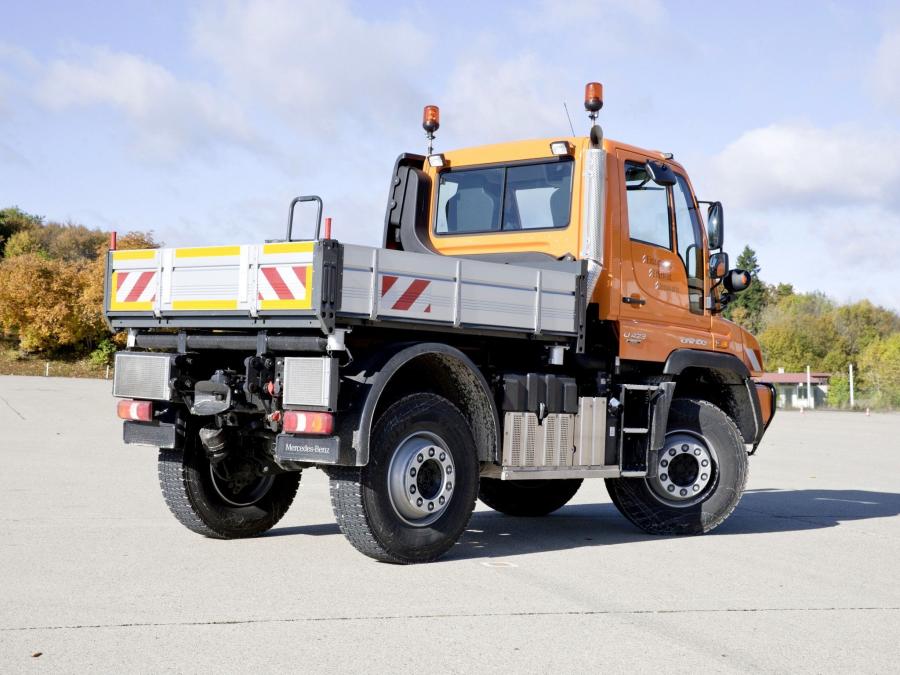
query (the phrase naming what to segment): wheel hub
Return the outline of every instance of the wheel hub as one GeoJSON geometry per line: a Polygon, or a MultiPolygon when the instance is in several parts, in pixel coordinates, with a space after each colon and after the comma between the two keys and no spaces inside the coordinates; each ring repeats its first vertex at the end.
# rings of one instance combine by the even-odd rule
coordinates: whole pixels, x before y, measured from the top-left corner
{"type": "Polygon", "coordinates": [[[274,476],[259,473],[253,465],[247,463],[233,467],[230,471],[226,461],[215,465],[210,462],[210,474],[213,487],[218,494],[228,505],[238,507],[252,506],[266,495],[274,482],[274,476]]]}
{"type": "Polygon", "coordinates": [[[667,434],[665,445],[657,454],[656,476],[646,480],[656,497],[667,504],[678,506],[687,506],[702,500],[707,494],[715,476],[716,468],[715,454],[700,437],[681,432],[667,434]]]}
{"type": "Polygon", "coordinates": [[[452,497],[455,477],[455,468],[452,457],[444,440],[432,433],[419,432],[406,438],[400,443],[391,460],[388,473],[388,492],[392,505],[399,516],[410,525],[424,527],[436,521],[448,506],[452,497]]]}

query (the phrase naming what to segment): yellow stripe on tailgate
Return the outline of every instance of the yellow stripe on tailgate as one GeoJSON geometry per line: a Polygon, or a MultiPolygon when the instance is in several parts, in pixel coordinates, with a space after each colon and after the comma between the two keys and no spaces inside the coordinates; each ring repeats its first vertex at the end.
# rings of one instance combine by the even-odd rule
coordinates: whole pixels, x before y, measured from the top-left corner
{"type": "Polygon", "coordinates": [[[259,306],[261,310],[277,310],[300,309],[310,309],[312,305],[311,302],[311,298],[307,297],[306,299],[296,300],[259,300],[259,306]]]}
{"type": "Polygon", "coordinates": [[[172,310],[236,310],[238,307],[238,300],[177,300],[172,302],[172,310]]]}
{"type": "Polygon", "coordinates": [[[284,242],[280,243],[263,244],[263,254],[275,254],[299,252],[311,253],[313,250],[315,242],[284,242]]]}
{"type": "Polygon", "coordinates": [[[206,247],[184,248],[176,249],[175,254],[175,258],[190,258],[213,257],[225,257],[240,256],[240,246],[215,246],[213,247],[206,247]]]}
{"type": "Polygon", "coordinates": [[[112,252],[113,261],[153,259],[156,256],[157,250],[153,249],[139,249],[137,250],[117,250],[112,252]]]}

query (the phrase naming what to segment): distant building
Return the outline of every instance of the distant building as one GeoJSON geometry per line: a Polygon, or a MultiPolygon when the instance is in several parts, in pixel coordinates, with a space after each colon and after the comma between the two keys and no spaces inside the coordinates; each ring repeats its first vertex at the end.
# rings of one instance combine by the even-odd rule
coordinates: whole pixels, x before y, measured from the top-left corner
{"type": "Polygon", "coordinates": [[[810,374],[810,380],[814,405],[811,407],[808,399],[807,376],[806,372],[784,372],[783,368],[778,371],[767,373],[757,379],[761,382],[769,383],[775,386],[777,394],[777,404],[778,408],[796,409],[813,407],[818,408],[826,405],[829,386],[830,373],[820,373],[814,372],[810,374]]]}

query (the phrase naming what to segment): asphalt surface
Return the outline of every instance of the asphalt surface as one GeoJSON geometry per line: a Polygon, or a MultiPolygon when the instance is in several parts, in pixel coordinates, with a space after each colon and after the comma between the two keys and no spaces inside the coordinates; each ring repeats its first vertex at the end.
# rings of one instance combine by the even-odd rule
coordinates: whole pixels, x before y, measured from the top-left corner
{"type": "Polygon", "coordinates": [[[498,672],[582,672],[598,670],[896,672],[900,644],[900,416],[818,412],[779,414],[751,467],[749,489],[733,516],[712,535],[684,538],[652,537],[637,531],[611,506],[602,481],[587,481],[571,504],[550,517],[534,520],[505,517],[479,506],[462,541],[438,563],[407,567],[379,564],[357,553],[339,533],[331,513],[325,476],[317,471],[305,472],[295,506],[269,535],[252,540],[212,541],[190,533],[172,518],[159,493],[154,449],[123,446],[108,381],[0,377],[0,668],[1,672],[111,671],[498,672]]]}

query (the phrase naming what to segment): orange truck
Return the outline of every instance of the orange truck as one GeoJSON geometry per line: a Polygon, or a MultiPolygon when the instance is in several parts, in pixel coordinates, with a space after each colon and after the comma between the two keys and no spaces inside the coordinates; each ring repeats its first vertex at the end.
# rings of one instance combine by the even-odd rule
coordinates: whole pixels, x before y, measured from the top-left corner
{"type": "Polygon", "coordinates": [[[425,107],[426,154],[401,154],[393,172],[380,248],[341,242],[322,230],[322,199],[309,195],[292,201],[285,238],[256,244],[109,251],[105,307],[110,327],[127,330],[128,348],[116,356],[114,393],[126,443],[156,446],[162,495],[176,518],[189,529],[212,538],[257,536],[275,525],[294,501],[303,469],[322,468],[329,477],[332,506],[340,529],[357,550],[382,562],[429,562],[449,551],[465,528],[477,500],[510,516],[545,516],[567,504],[586,478],[603,478],[615,507],[636,526],[652,534],[696,534],[711,531],[733,512],[745,488],[749,462],[774,415],[773,390],[751,379],[763,371],[760,347],[752,335],[719,315],[730,298],[750,283],[749,273],[730,269],[723,247],[723,205],[698,201],[684,168],[669,155],[606,139],[595,120],[602,105],[602,86],[589,83],[584,102],[592,123],[587,136],[524,141],[438,153],[431,151],[440,116],[436,106],[425,107]],[[316,236],[296,239],[293,230],[296,210],[316,207],[316,236]]]}

